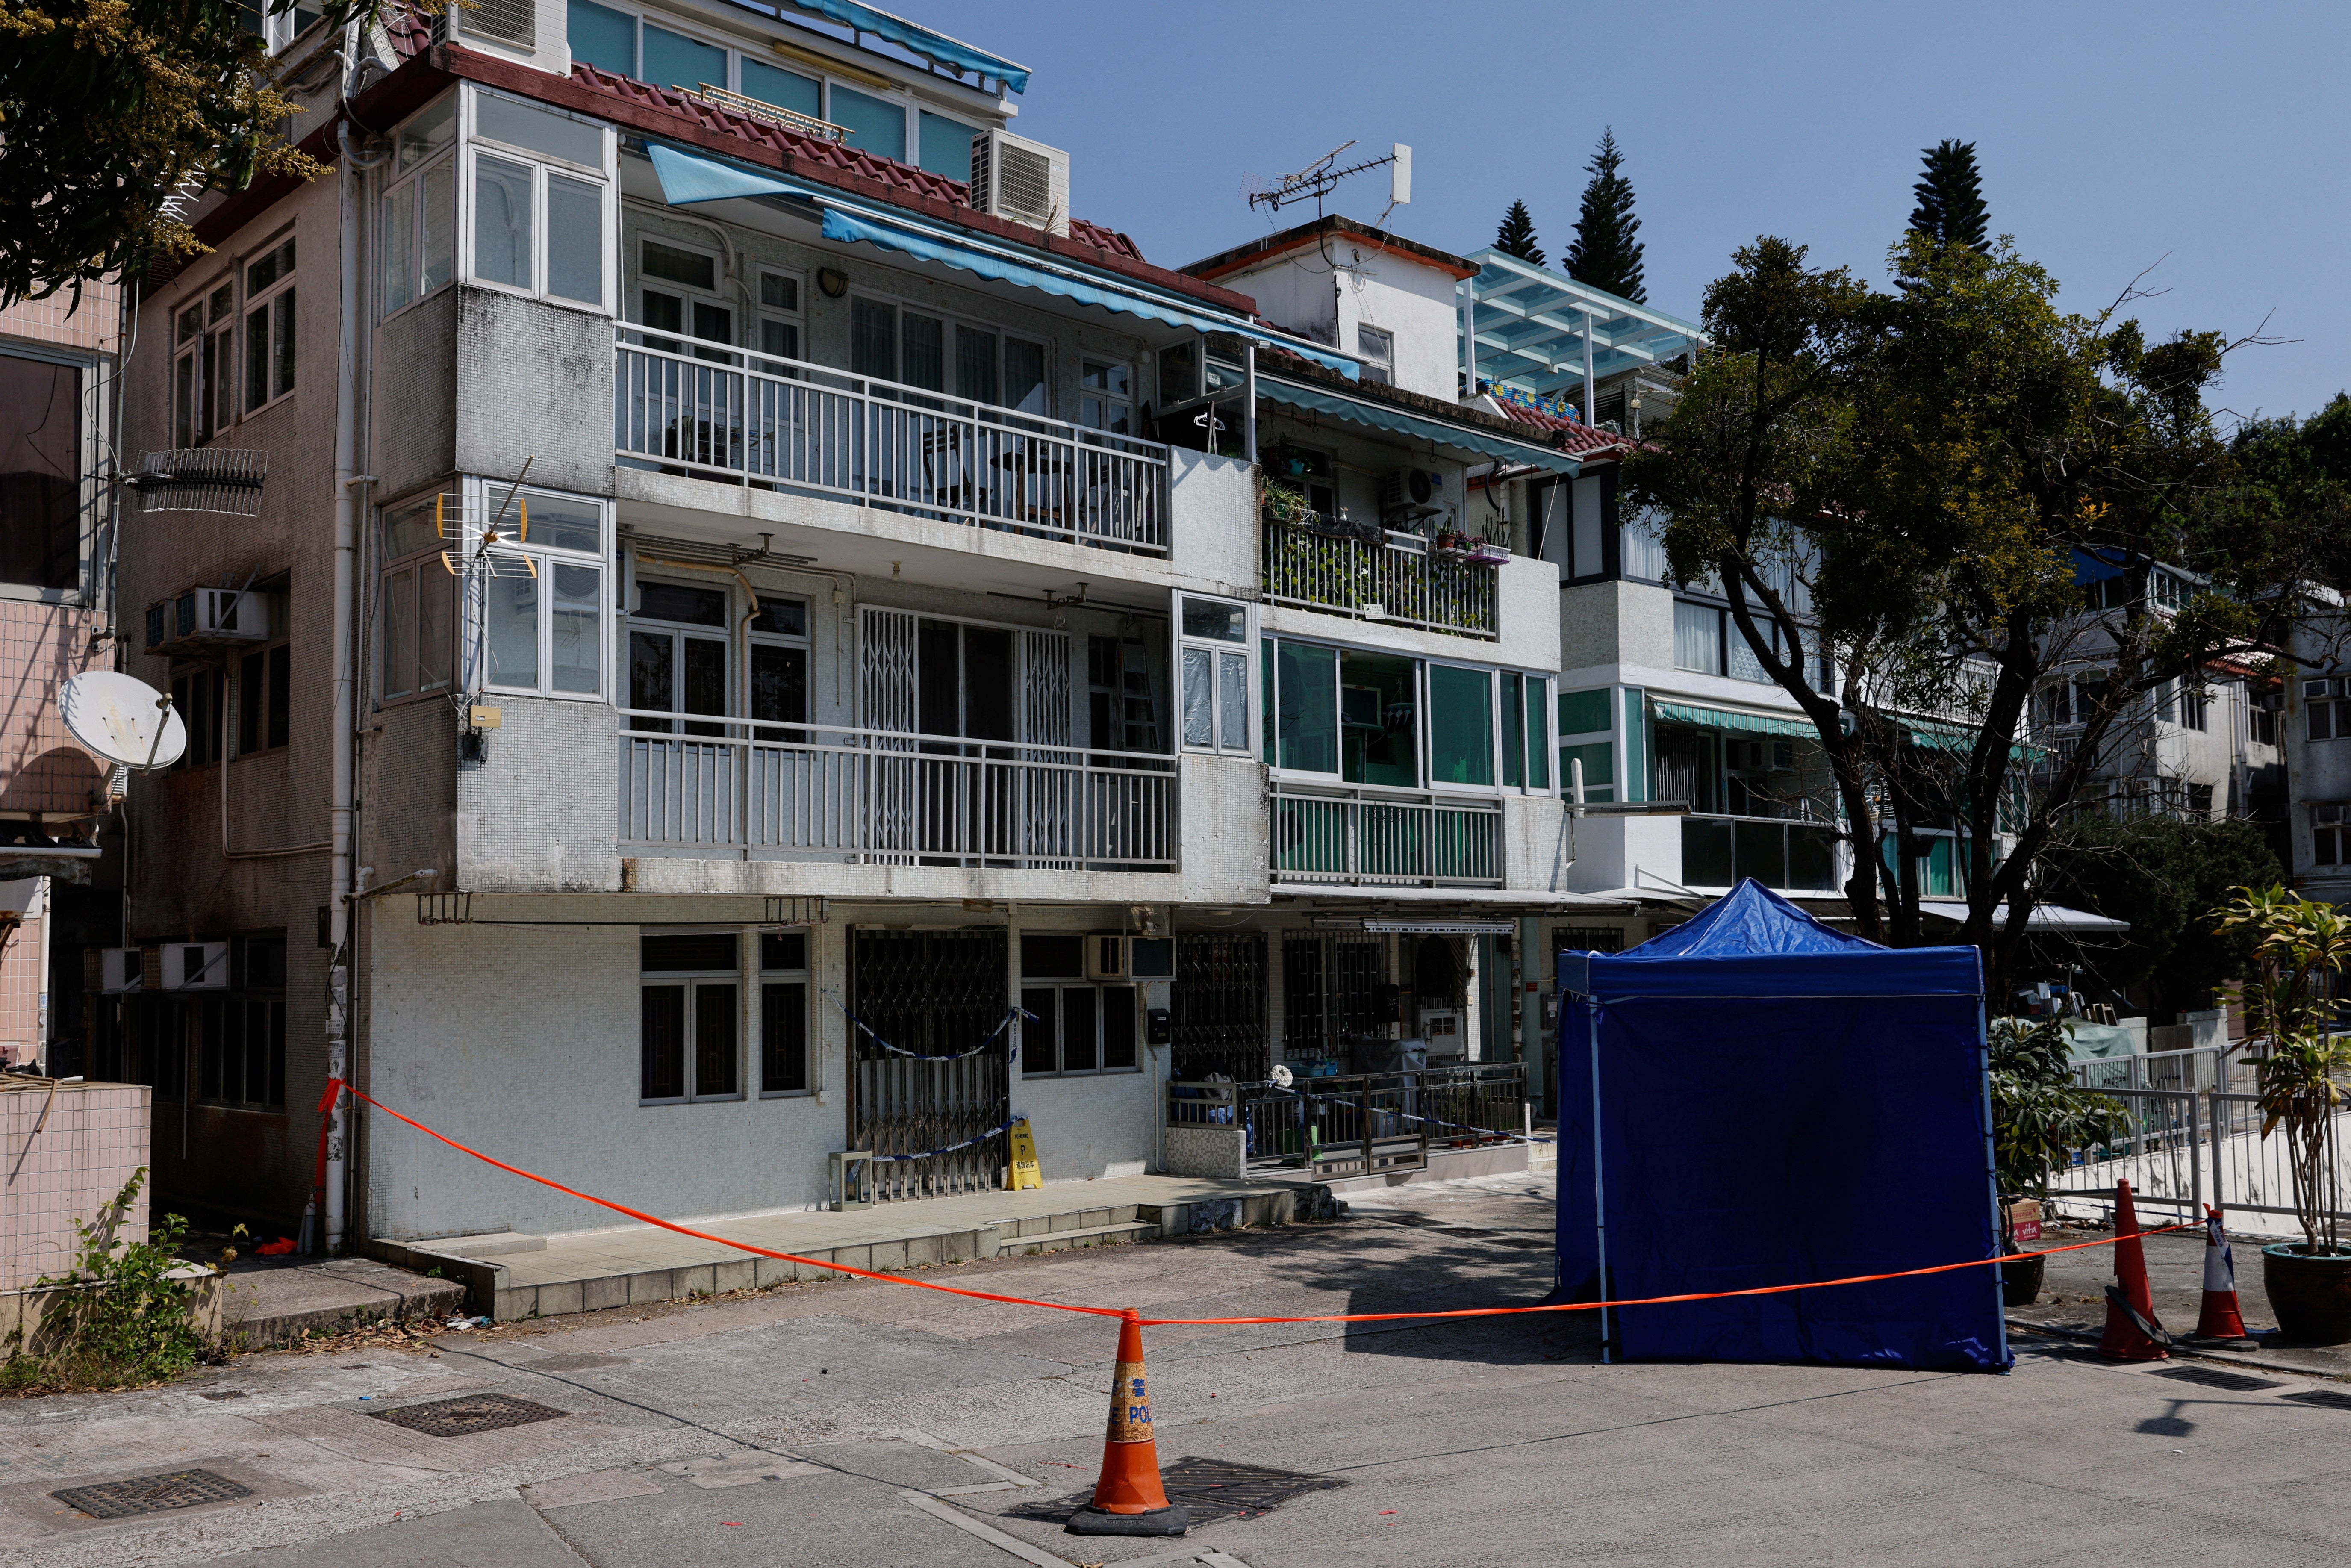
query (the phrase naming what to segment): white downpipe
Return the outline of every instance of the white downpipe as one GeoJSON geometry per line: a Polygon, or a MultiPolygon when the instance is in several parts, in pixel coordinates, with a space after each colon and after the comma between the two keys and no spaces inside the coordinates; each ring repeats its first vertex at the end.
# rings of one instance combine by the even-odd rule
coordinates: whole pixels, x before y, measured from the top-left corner
{"type": "MultiPolygon", "coordinates": [[[[335,451],[333,618],[334,709],[332,726],[329,938],[331,947],[326,1031],[329,1075],[343,1081],[350,1076],[347,1026],[350,988],[350,929],[352,884],[351,800],[354,776],[355,639],[353,634],[357,535],[357,342],[360,320],[357,177],[348,119],[338,126],[340,263],[335,451]]],[[[331,1254],[345,1250],[348,1228],[348,1096],[340,1096],[329,1113],[324,1205],[326,1249],[331,1254]]]]}

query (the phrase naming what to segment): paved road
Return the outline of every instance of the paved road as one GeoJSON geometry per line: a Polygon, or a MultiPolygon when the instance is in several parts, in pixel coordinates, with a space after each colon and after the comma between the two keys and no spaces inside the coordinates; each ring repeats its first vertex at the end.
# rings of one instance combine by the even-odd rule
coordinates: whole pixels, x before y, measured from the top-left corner
{"type": "MultiPolygon", "coordinates": [[[[2081,1560],[2332,1565],[2351,1552],[2351,1411],[2292,1397],[2336,1385],[2283,1376],[2231,1388],[2028,1347],[2010,1377],[1825,1368],[1596,1364],[1576,1322],[1548,1317],[1437,1325],[1154,1330],[1148,1345],[1163,1461],[1264,1466],[1324,1482],[1256,1517],[1217,1519],[1178,1543],[1069,1537],[1055,1521],[1097,1466],[1113,1330],[1106,1322],[859,1282],[787,1287],[759,1297],[590,1315],[412,1351],[260,1354],[146,1394],[0,1404],[0,1565],[200,1562],[247,1552],[254,1568],[609,1568],[628,1564],[1208,1564],[1844,1563],[1998,1564],[2081,1560]],[[189,1467],[211,1469],[251,1494],[176,1513],[99,1522],[67,1512],[54,1490],[189,1467]],[[371,1417],[376,1409],[495,1392],[563,1411],[561,1418],[457,1437],[427,1435],[371,1417]]],[[[1196,1317],[1533,1299],[1548,1283],[1549,1178],[1519,1177],[1388,1194],[1336,1225],[967,1265],[925,1277],[1043,1297],[1196,1317]]]]}

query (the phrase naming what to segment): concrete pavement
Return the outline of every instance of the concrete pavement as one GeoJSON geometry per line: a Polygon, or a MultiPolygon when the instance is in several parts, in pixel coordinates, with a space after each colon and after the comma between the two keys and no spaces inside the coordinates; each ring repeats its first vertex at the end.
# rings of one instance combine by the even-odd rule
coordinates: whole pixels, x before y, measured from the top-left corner
{"type": "MultiPolygon", "coordinates": [[[[1148,1343],[1161,1458],[1260,1466],[1326,1482],[1254,1517],[1218,1518],[1178,1542],[1069,1537],[1057,1523],[1097,1468],[1113,1325],[877,1283],[792,1284],[745,1299],[626,1309],[437,1340],[440,1354],[262,1354],[143,1394],[0,1404],[0,1565],[204,1562],[246,1551],[271,1568],[577,1568],[577,1564],[1243,1564],[1254,1568],[1356,1563],[1987,1563],[2138,1555],[2272,1565],[2340,1562],[2351,1535],[2351,1500],[2332,1481],[2351,1452],[2351,1412],[2296,1397],[2337,1385],[2281,1375],[2239,1388],[2179,1379],[2179,1368],[2109,1367],[2061,1346],[2024,1346],[2010,1377],[1835,1368],[1594,1364],[1580,1319],[1151,1330],[1148,1343]],[[250,1496],[177,1513],[101,1522],[68,1515],[47,1494],[59,1488],[197,1465],[252,1489],[250,1496]],[[465,1437],[434,1437],[372,1418],[373,1410],[495,1391],[562,1411],[560,1417],[465,1437]]],[[[1533,1300],[1549,1283],[1550,1177],[1530,1175],[1381,1194],[1341,1222],[1271,1237],[1246,1232],[962,1265],[924,1278],[1172,1316],[1249,1315],[1533,1300]]]]}

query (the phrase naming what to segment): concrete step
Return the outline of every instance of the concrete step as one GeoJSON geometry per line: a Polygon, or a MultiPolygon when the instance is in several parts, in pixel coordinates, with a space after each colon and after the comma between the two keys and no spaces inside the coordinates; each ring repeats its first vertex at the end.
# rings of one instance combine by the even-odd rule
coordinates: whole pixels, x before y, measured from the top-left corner
{"type": "Polygon", "coordinates": [[[1157,1239],[1160,1233],[1158,1223],[1138,1221],[1039,1233],[1034,1235],[1001,1238],[998,1255],[1042,1253],[1120,1241],[1139,1241],[1157,1239]]]}
{"type": "Polygon", "coordinates": [[[444,1318],[462,1310],[468,1291],[465,1280],[455,1277],[432,1277],[393,1267],[368,1257],[254,1265],[239,1260],[225,1281],[222,1322],[225,1333],[248,1349],[284,1346],[377,1324],[444,1318]]]}

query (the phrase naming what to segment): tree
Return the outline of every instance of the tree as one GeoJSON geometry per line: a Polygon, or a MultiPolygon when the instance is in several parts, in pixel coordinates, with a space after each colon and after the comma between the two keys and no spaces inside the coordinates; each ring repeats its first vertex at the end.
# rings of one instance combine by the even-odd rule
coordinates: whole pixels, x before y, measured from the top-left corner
{"type": "Polygon", "coordinates": [[[1544,266],[1548,257],[1538,243],[1531,214],[1522,200],[1514,200],[1499,225],[1494,244],[1496,248],[1537,267],[1544,266]]]}
{"type": "Polygon", "coordinates": [[[2243,821],[2186,821],[2164,816],[2119,821],[2103,814],[2084,813],[2063,824],[2052,840],[2042,885],[2045,900],[2129,921],[2130,930],[2117,946],[2095,946],[2084,951],[2083,964],[2116,989],[2147,986],[2158,1010],[2175,1013],[2210,1005],[2209,997],[2225,982],[2243,975],[2254,941],[2241,931],[2212,936],[2210,914],[2240,885],[2267,886],[2283,881],[2284,873],[2258,826],[2243,821]]]}
{"type": "Polygon", "coordinates": [[[1583,193],[1573,242],[1562,265],[1574,279],[1635,303],[1646,303],[1642,246],[1636,237],[1641,224],[1634,212],[1635,193],[1631,184],[1621,173],[1622,154],[1607,129],[1586,169],[1591,177],[1583,193]]]}
{"type": "Polygon", "coordinates": [[[1707,290],[1703,318],[1714,349],[1687,379],[1678,405],[1625,465],[1628,502],[1665,511],[1667,555],[1677,581],[1718,581],[1752,659],[1813,721],[1822,761],[1819,809],[1851,846],[1853,873],[1843,890],[1861,934],[1905,946],[1923,942],[1918,862],[1928,831],[1957,831],[1967,913],[1959,938],[1983,949],[1993,994],[2001,994],[2040,894],[2043,856],[2118,745],[2143,730],[2158,687],[2199,680],[2213,660],[2283,646],[2312,601],[2310,564],[2325,552],[2290,527],[2245,528],[2247,503],[2231,486],[2230,455],[2201,400],[2231,345],[2207,332],[2153,345],[2115,307],[2093,318],[2059,312],[2053,280],[2003,243],[1982,252],[1912,235],[1888,258],[1906,287],[1879,293],[1841,269],[1810,269],[1802,247],[1765,237],[1707,290]],[[2034,743],[2025,720],[2057,673],[2095,670],[2062,739],[2034,743]],[[2077,550],[2101,552],[2116,578],[2093,598],[2076,581],[2077,550]],[[2168,567],[2200,575],[2183,589],[2149,594],[2168,567]]]}
{"type": "MultiPolygon", "coordinates": [[[[184,218],[190,202],[206,191],[243,189],[257,174],[314,176],[324,166],[288,147],[284,132],[297,109],[275,86],[275,65],[237,0],[0,0],[0,306],[83,284],[201,249],[184,218]]],[[[272,0],[272,11],[290,9],[295,0],[272,0]]]]}
{"type": "Polygon", "coordinates": [[[1981,197],[1974,143],[1946,140],[1932,148],[1922,150],[1924,173],[1913,187],[1917,202],[1908,227],[1938,244],[1959,244],[1982,252],[1987,246],[1988,212],[1981,197]]]}

